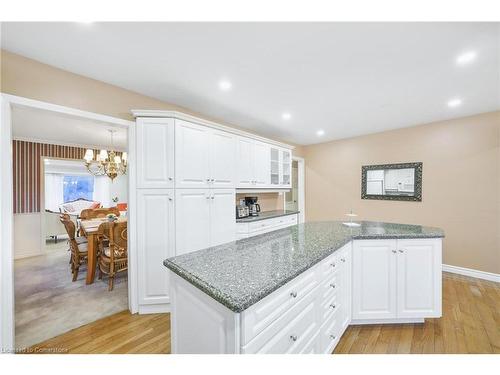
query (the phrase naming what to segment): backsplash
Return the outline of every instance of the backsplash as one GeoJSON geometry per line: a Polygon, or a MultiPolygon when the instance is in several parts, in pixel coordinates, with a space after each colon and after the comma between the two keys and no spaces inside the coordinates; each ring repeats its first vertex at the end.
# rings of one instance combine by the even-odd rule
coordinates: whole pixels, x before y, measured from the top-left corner
{"type": "Polygon", "coordinates": [[[275,193],[257,193],[259,194],[246,193],[236,194],[236,204],[238,204],[240,199],[243,199],[248,196],[254,196],[258,197],[258,202],[261,208],[261,211],[265,211],[280,210],[284,208],[284,197],[283,193],[273,192],[275,193]]]}

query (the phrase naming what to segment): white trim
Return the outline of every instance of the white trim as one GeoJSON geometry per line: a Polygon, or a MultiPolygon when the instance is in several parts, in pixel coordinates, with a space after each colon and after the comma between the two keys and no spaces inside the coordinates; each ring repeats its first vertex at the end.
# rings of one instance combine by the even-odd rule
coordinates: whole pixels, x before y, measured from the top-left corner
{"type": "Polygon", "coordinates": [[[33,108],[45,110],[67,115],[74,117],[81,117],[92,120],[109,123],[127,128],[135,123],[132,121],[121,119],[97,113],[85,111],[77,109],[31,99],[2,93],[2,97],[5,98],[10,105],[16,105],[33,108]]]}
{"type": "Polygon", "coordinates": [[[404,318],[400,319],[354,319],[348,324],[351,325],[363,325],[384,324],[405,324],[424,323],[426,319],[422,318],[404,318]]]}
{"type": "Polygon", "coordinates": [[[292,156],[292,160],[296,160],[298,163],[298,199],[299,203],[298,208],[299,212],[298,221],[300,223],[305,223],[305,161],[303,157],[292,156]]]}
{"type": "Polygon", "coordinates": [[[500,274],[498,274],[482,271],[461,267],[443,264],[442,267],[443,272],[447,272],[471,277],[495,282],[500,283],[500,274]]]}
{"type": "MultiPolygon", "coordinates": [[[[13,207],[12,202],[13,198],[12,163],[12,120],[11,115],[13,106],[21,106],[45,110],[75,117],[79,117],[123,127],[128,129],[128,139],[129,145],[135,145],[135,127],[135,122],[49,103],[2,93],[0,97],[1,102],[0,119],[0,173],[2,180],[0,187],[0,311],[0,350],[10,351],[14,346],[14,303],[13,268],[13,207]]],[[[132,313],[137,312],[137,305],[138,297],[136,283],[137,285],[136,258],[137,260],[136,248],[129,238],[129,273],[128,277],[129,289],[129,308],[132,313]]],[[[135,189],[136,184],[135,179],[135,156],[130,154],[128,164],[129,171],[128,175],[129,185],[129,218],[134,222],[134,217],[130,213],[135,213],[135,189]]],[[[130,146],[128,150],[134,150],[130,146]]]]}
{"type": "Polygon", "coordinates": [[[136,213],[137,211],[137,190],[136,153],[136,122],[128,128],[128,164],[127,168],[128,178],[128,195],[127,218],[128,222],[127,229],[129,243],[128,244],[128,273],[129,309],[132,314],[138,313],[139,298],[138,285],[139,281],[138,272],[138,258],[136,213]]]}
{"type": "Polygon", "coordinates": [[[139,305],[138,312],[140,314],[152,314],[163,313],[167,313],[171,312],[171,308],[170,303],[163,303],[161,304],[157,304],[145,305],[143,304],[139,305]]]}
{"type": "Polygon", "coordinates": [[[271,144],[288,149],[293,150],[295,146],[290,145],[259,136],[252,133],[216,123],[212,121],[207,120],[181,112],[177,111],[151,110],[131,110],[131,111],[135,118],[140,117],[170,118],[178,119],[206,126],[241,136],[271,144]]]}
{"type": "Polygon", "coordinates": [[[0,99],[0,174],[2,181],[0,188],[0,284],[0,351],[8,352],[14,349],[14,293],[13,270],[13,203],[12,153],[11,130],[11,106],[8,99],[3,96],[0,99]]]}

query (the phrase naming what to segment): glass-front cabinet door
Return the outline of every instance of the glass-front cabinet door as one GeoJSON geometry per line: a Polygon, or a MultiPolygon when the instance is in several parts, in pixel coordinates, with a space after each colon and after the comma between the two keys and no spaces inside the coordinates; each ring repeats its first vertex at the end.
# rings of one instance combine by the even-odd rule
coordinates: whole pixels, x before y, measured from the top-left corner
{"type": "Polygon", "coordinates": [[[280,184],[280,149],[271,147],[270,159],[271,167],[270,169],[271,173],[271,185],[276,185],[276,186],[280,184]]]}
{"type": "Polygon", "coordinates": [[[281,185],[286,186],[290,186],[291,184],[291,151],[289,150],[281,150],[281,164],[282,174],[281,185]]]}

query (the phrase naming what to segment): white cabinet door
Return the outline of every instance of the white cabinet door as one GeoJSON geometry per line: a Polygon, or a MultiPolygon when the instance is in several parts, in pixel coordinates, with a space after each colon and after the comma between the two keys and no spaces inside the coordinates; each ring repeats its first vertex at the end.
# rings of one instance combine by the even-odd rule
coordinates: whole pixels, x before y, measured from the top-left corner
{"type": "Polygon", "coordinates": [[[218,188],[234,188],[236,185],[236,136],[230,133],[216,130],[211,130],[210,155],[210,171],[211,187],[218,188]]]}
{"type": "Polygon", "coordinates": [[[280,184],[284,187],[291,187],[291,180],[292,162],[292,158],[291,151],[286,149],[282,150],[281,151],[281,177],[280,184]]]}
{"type": "Polygon", "coordinates": [[[345,331],[350,323],[351,319],[351,308],[352,300],[351,287],[352,289],[351,281],[352,275],[351,268],[352,264],[351,257],[352,249],[352,245],[348,244],[342,252],[339,257],[341,265],[340,276],[340,290],[339,288],[341,299],[341,317],[340,321],[341,327],[341,332],[345,331]]]}
{"type": "Polygon", "coordinates": [[[259,188],[266,187],[270,185],[270,149],[269,145],[262,142],[255,141],[253,147],[253,157],[254,183],[253,187],[259,188]]]}
{"type": "Polygon", "coordinates": [[[353,242],[353,304],[352,319],[387,319],[396,318],[396,265],[397,257],[396,240],[358,240],[353,242]]]}
{"type": "Polygon", "coordinates": [[[211,246],[215,246],[235,240],[236,234],[235,205],[235,189],[214,189],[210,191],[210,242],[211,246]]]}
{"type": "Polygon", "coordinates": [[[176,255],[180,255],[205,248],[210,246],[210,189],[176,189],[176,255]]]}
{"type": "Polygon", "coordinates": [[[211,129],[207,127],[180,120],[176,120],[175,139],[175,175],[176,182],[175,186],[178,188],[204,188],[209,187],[210,179],[210,172],[209,168],[210,160],[210,139],[211,129]]]}
{"type": "Polygon", "coordinates": [[[397,310],[398,318],[441,317],[442,273],[441,246],[441,239],[414,239],[412,240],[397,240],[397,247],[398,251],[397,258],[397,310]]]}
{"type": "Polygon", "coordinates": [[[237,173],[237,187],[243,188],[248,187],[254,187],[254,168],[253,151],[254,153],[253,143],[254,141],[248,138],[238,137],[237,140],[237,161],[236,165],[237,173]]]}
{"type": "Polygon", "coordinates": [[[137,118],[136,124],[137,146],[136,160],[137,170],[137,188],[174,188],[174,120],[167,118],[137,118]]]}
{"type": "Polygon", "coordinates": [[[138,189],[137,194],[137,205],[138,209],[137,226],[137,239],[139,294],[139,304],[144,305],[169,303],[169,290],[168,275],[163,264],[164,260],[175,255],[174,226],[174,200],[172,189],[138,189]]]}

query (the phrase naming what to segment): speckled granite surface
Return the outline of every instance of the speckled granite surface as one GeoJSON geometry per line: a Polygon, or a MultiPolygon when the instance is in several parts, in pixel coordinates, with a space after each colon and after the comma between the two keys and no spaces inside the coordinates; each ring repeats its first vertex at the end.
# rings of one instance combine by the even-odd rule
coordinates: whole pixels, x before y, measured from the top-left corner
{"type": "Polygon", "coordinates": [[[272,232],[171,258],[164,261],[165,266],[234,312],[243,311],[337,250],[353,239],[437,238],[444,237],[443,231],[437,228],[400,224],[369,222],[363,222],[359,228],[349,228],[340,222],[330,221],[299,224],[272,232]]]}
{"type": "Polygon", "coordinates": [[[237,219],[236,220],[237,223],[245,223],[268,219],[278,217],[290,215],[299,213],[299,211],[285,210],[275,210],[271,211],[264,211],[259,213],[259,216],[250,216],[245,218],[237,219]]]}

